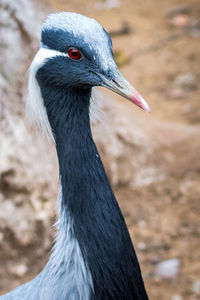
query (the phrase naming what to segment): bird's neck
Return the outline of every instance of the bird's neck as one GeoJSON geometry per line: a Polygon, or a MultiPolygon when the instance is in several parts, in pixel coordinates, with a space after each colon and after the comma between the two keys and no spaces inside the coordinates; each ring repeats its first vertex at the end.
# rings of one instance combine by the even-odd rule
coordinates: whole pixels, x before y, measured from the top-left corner
{"type": "MultiPolygon", "coordinates": [[[[97,149],[93,140],[90,127],[89,110],[91,90],[73,90],[69,91],[59,90],[52,90],[49,94],[46,89],[42,89],[42,93],[50,124],[54,134],[59,163],[62,190],[60,223],[59,228],[62,238],[69,231],[67,218],[71,221],[73,236],[77,240],[84,261],[91,275],[93,288],[93,295],[94,299],[147,299],[142,280],[138,263],[125,223],[115,198],[113,194],[97,149]]],[[[66,246],[63,241],[63,245],[59,245],[63,252],[67,250],[61,247],[66,246]]]]}

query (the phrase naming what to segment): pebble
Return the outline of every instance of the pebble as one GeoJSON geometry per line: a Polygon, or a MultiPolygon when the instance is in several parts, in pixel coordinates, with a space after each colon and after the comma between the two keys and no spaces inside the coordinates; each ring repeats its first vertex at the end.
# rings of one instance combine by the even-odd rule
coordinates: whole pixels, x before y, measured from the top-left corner
{"type": "Polygon", "coordinates": [[[173,83],[173,86],[177,88],[183,88],[189,90],[193,90],[197,88],[197,82],[195,74],[191,73],[186,73],[184,74],[178,75],[175,79],[173,83]]]}
{"type": "Polygon", "coordinates": [[[109,10],[114,8],[118,8],[120,5],[120,1],[118,0],[107,0],[105,1],[99,1],[95,4],[95,8],[98,10],[109,10]]]}
{"type": "Polygon", "coordinates": [[[185,4],[181,5],[175,7],[169,8],[166,10],[166,15],[170,18],[171,18],[177,15],[182,14],[188,14],[190,9],[189,5],[185,4]]]}
{"type": "Polygon", "coordinates": [[[159,263],[156,268],[156,274],[163,278],[168,279],[176,277],[178,273],[180,265],[180,260],[176,258],[171,259],[167,260],[166,260],[159,263]]]}
{"type": "Polygon", "coordinates": [[[160,261],[159,256],[155,255],[151,258],[151,264],[153,265],[157,265],[160,261]]]}
{"type": "Polygon", "coordinates": [[[4,236],[3,232],[0,232],[0,245],[3,241],[4,236]]]}
{"type": "Polygon", "coordinates": [[[138,222],[138,226],[141,228],[145,228],[147,224],[146,223],[143,219],[140,219],[138,222]]]}
{"type": "Polygon", "coordinates": [[[187,94],[183,89],[179,88],[172,88],[168,90],[167,93],[167,97],[169,97],[171,99],[183,99],[187,97],[187,94]]]}
{"type": "Polygon", "coordinates": [[[175,27],[180,29],[185,28],[189,26],[191,22],[191,20],[189,16],[185,14],[182,14],[178,15],[172,18],[170,23],[175,27]]]}
{"type": "Polygon", "coordinates": [[[146,244],[143,242],[138,242],[137,245],[138,250],[141,250],[142,251],[146,250],[146,244]]]}
{"type": "Polygon", "coordinates": [[[171,299],[172,300],[183,300],[182,296],[177,294],[175,295],[173,295],[171,299]]]}
{"type": "Polygon", "coordinates": [[[190,25],[189,28],[188,27],[190,33],[193,37],[198,38],[200,37],[200,20],[194,19],[193,20],[190,25]]]}
{"type": "Polygon", "coordinates": [[[168,97],[172,99],[182,99],[188,97],[188,92],[190,92],[197,89],[197,80],[195,74],[188,72],[190,73],[181,74],[177,76],[174,80],[171,85],[171,88],[168,89],[166,94],[167,94],[168,97]]]}
{"type": "Polygon", "coordinates": [[[28,269],[26,265],[24,264],[21,264],[13,266],[10,268],[11,275],[12,274],[16,276],[21,277],[25,275],[27,273],[28,269]]]}
{"type": "Polygon", "coordinates": [[[192,288],[193,293],[197,295],[200,295],[200,280],[196,280],[193,285],[192,288]]]}

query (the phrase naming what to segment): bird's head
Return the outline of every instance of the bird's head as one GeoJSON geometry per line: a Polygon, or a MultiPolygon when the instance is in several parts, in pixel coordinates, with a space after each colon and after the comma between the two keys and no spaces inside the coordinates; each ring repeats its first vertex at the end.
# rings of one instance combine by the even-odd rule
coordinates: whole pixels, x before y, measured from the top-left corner
{"type": "Polygon", "coordinates": [[[41,44],[40,48],[31,64],[29,80],[29,100],[27,104],[33,114],[33,105],[35,110],[35,114],[37,117],[42,104],[35,103],[35,93],[39,93],[39,86],[44,85],[74,89],[83,89],[95,86],[103,86],[121,95],[145,110],[150,111],[149,107],[140,95],[127,81],[119,71],[113,58],[112,43],[108,34],[102,26],[96,20],[74,13],[64,12],[62,13],[52,14],[47,18],[42,27],[41,44]]]}

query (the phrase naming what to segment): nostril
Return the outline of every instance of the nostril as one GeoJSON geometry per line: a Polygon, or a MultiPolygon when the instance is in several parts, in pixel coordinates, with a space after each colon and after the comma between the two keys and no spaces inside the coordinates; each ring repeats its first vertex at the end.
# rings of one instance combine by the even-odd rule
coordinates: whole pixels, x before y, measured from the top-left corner
{"type": "Polygon", "coordinates": [[[113,79],[112,78],[112,82],[114,82],[119,88],[123,88],[122,87],[118,82],[113,79]]]}

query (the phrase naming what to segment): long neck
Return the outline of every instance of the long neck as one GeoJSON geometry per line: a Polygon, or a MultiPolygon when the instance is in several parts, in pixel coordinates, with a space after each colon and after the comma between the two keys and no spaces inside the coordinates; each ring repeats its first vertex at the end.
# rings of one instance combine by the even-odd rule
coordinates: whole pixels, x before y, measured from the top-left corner
{"type": "Polygon", "coordinates": [[[89,113],[89,109],[91,90],[52,90],[49,97],[49,89],[43,88],[42,93],[50,124],[54,134],[59,163],[62,190],[61,209],[62,212],[68,212],[73,222],[73,231],[81,250],[84,260],[86,261],[90,271],[93,283],[93,289],[91,299],[147,299],[139,266],[130,238],[129,234],[120,210],[109,183],[102,163],[98,152],[93,140],[90,127],[89,113]]]}

